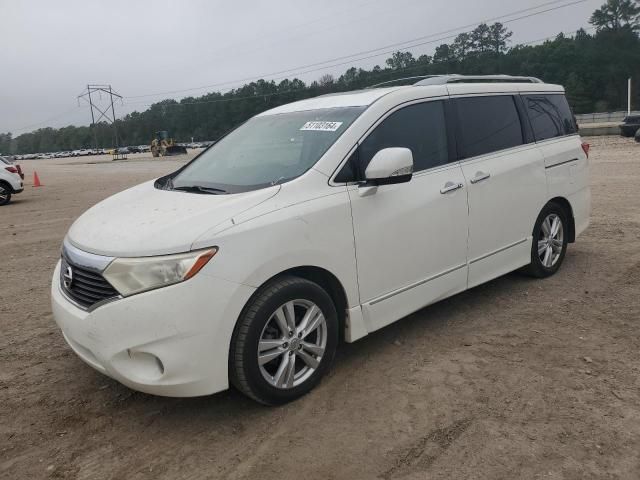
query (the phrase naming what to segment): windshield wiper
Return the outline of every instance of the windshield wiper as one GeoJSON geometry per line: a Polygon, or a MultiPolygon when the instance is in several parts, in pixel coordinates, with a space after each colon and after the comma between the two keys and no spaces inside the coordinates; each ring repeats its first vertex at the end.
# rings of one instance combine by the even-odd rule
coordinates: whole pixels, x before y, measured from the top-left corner
{"type": "Polygon", "coordinates": [[[173,190],[179,191],[183,191],[195,193],[208,194],[222,194],[227,193],[225,190],[216,188],[196,185],[190,185],[184,186],[174,187],[173,190]]]}
{"type": "Polygon", "coordinates": [[[282,176],[278,178],[278,179],[271,182],[271,186],[275,186],[281,184],[279,183],[287,180],[289,179],[283,176],[282,176]]]}

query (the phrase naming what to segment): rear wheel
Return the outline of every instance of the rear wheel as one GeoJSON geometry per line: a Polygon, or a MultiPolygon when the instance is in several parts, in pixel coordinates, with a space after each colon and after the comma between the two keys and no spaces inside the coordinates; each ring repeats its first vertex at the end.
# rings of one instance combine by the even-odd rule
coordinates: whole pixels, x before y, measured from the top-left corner
{"type": "Polygon", "coordinates": [[[630,138],[634,137],[635,133],[632,129],[628,129],[624,128],[622,129],[621,130],[621,136],[623,137],[630,138]]]}
{"type": "Polygon", "coordinates": [[[335,306],[326,291],[313,282],[298,277],[286,276],[270,282],[257,293],[243,312],[233,336],[230,359],[230,375],[232,383],[245,394],[262,403],[269,405],[283,404],[304,395],[317,385],[332,363],[338,341],[338,321],[335,306]]]}
{"type": "Polygon", "coordinates": [[[0,206],[6,205],[10,202],[12,194],[12,190],[6,183],[0,182],[0,206]]]}
{"type": "Polygon", "coordinates": [[[540,214],[534,227],[531,255],[531,262],[526,271],[533,276],[540,278],[544,278],[552,275],[556,273],[560,267],[564,259],[568,243],[568,227],[567,214],[564,208],[553,202],[546,205],[540,214]]]}

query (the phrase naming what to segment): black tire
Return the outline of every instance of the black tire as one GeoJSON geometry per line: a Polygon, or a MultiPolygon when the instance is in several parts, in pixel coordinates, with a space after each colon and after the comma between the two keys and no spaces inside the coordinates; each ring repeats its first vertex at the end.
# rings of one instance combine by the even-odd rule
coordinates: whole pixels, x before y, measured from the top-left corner
{"type": "MultiPolygon", "coordinates": [[[[568,219],[568,214],[562,206],[553,202],[549,202],[541,211],[536,221],[533,231],[533,238],[531,250],[531,263],[525,268],[525,272],[530,275],[537,278],[545,278],[555,274],[559,269],[565,257],[568,243],[569,226],[568,219]],[[552,265],[545,265],[543,259],[544,253],[539,254],[539,242],[544,240],[543,222],[551,216],[556,216],[561,221],[562,235],[561,249],[557,258],[552,265]]],[[[552,254],[555,255],[558,253],[552,246],[552,254]]]]}
{"type": "Polygon", "coordinates": [[[7,184],[3,182],[0,182],[0,206],[3,206],[9,204],[11,200],[12,192],[12,188],[7,184]]]}
{"type": "MultiPolygon", "coordinates": [[[[237,324],[232,338],[229,362],[230,380],[235,387],[249,397],[266,405],[280,405],[294,400],[306,394],[316,386],[332,364],[339,338],[339,324],[335,305],[326,291],[317,284],[308,280],[293,276],[282,276],[269,282],[258,290],[244,309],[237,324]],[[317,306],[324,316],[326,326],[324,330],[326,345],[317,367],[301,384],[287,388],[278,388],[265,379],[258,361],[259,342],[269,322],[273,322],[273,314],[284,305],[295,300],[301,300],[311,302],[317,306]]],[[[294,355],[294,359],[299,358],[291,352],[282,355],[294,355]]],[[[305,368],[305,364],[301,362],[300,367],[305,368]]]]}
{"type": "Polygon", "coordinates": [[[636,132],[635,132],[631,129],[623,129],[625,128],[621,129],[621,136],[625,138],[633,138],[636,132]]]}

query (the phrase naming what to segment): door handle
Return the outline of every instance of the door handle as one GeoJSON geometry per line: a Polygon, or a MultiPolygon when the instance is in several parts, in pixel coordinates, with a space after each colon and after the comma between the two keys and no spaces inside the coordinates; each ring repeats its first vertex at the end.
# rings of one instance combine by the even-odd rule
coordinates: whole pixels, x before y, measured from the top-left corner
{"type": "Polygon", "coordinates": [[[447,182],[444,186],[440,191],[441,194],[445,194],[459,189],[463,188],[463,184],[461,183],[447,182]]]}
{"type": "Polygon", "coordinates": [[[488,173],[478,171],[475,176],[471,181],[472,184],[476,184],[482,181],[489,179],[491,175],[488,173]]]}

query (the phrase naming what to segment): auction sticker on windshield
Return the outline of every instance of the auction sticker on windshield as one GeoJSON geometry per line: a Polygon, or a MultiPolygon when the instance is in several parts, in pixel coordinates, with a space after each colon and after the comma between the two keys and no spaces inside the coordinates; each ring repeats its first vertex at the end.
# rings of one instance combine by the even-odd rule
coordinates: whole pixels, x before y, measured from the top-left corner
{"type": "Polygon", "coordinates": [[[317,121],[311,121],[304,124],[300,131],[321,131],[334,132],[338,130],[343,123],[343,122],[318,121],[317,121]]]}

